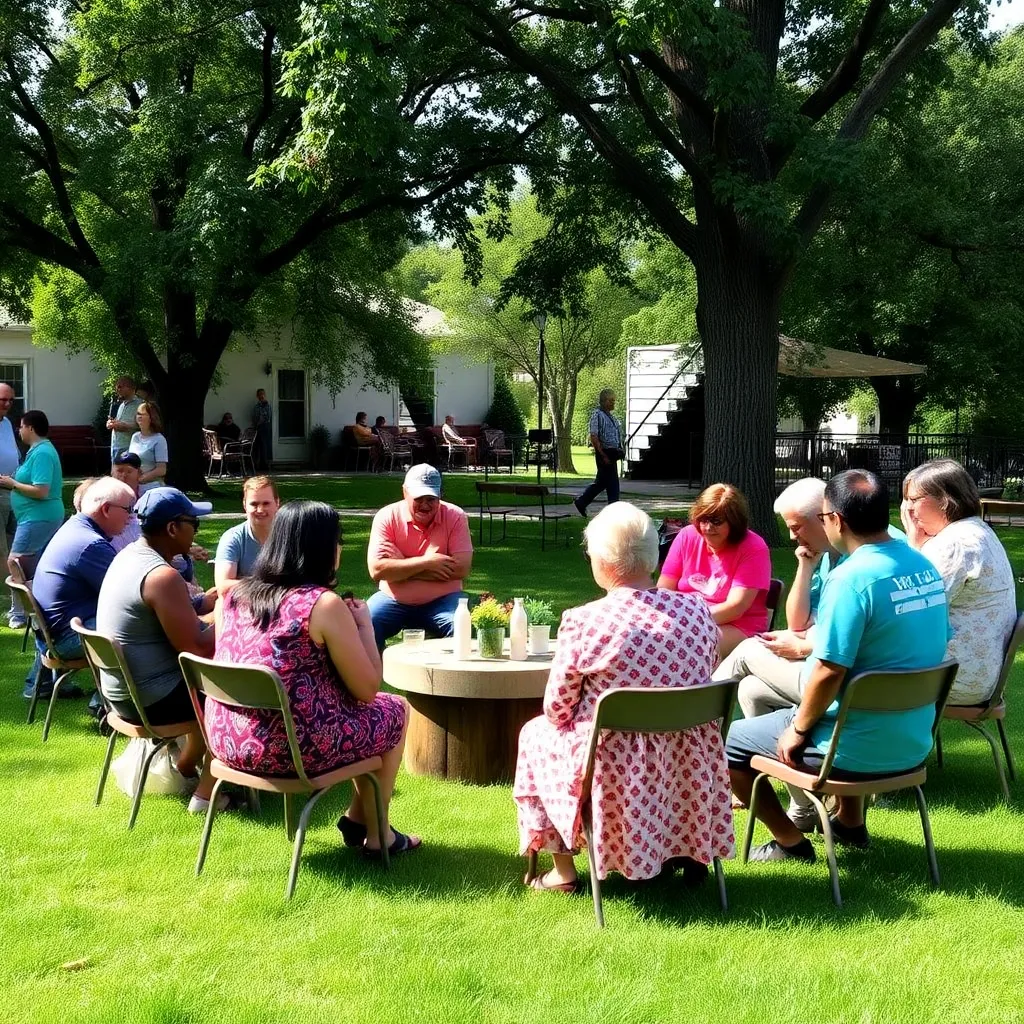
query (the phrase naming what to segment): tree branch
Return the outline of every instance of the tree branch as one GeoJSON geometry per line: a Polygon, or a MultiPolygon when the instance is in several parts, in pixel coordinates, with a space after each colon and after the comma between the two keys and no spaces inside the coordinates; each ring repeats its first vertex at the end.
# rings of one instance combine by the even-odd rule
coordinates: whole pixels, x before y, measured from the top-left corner
{"type": "Polygon", "coordinates": [[[8,244],[34,255],[46,262],[51,262],[64,267],[89,281],[99,269],[99,264],[88,264],[77,249],[59,236],[31,220],[10,203],[0,201],[0,232],[4,218],[9,226],[5,233],[8,244]]]}
{"type": "Polygon", "coordinates": [[[530,3],[525,0],[519,0],[513,7],[526,11],[528,15],[545,17],[555,20],[573,22],[583,24],[594,24],[597,20],[595,15],[583,9],[569,9],[542,5],[530,3]]]}
{"type": "Polygon", "coordinates": [[[648,48],[636,52],[636,56],[640,63],[655,75],[676,98],[683,105],[689,108],[703,126],[710,132],[714,121],[714,109],[705,99],[686,82],[685,78],[672,69],[661,55],[648,48]]]}
{"type": "Polygon", "coordinates": [[[890,6],[890,0],[871,0],[863,19],[847,51],[829,79],[804,101],[799,112],[813,123],[818,121],[841,99],[853,89],[861,72],[864,58],[876,36],[879,27],[890,6]]]}
{"type": "Polygon", "coordinates": [[[271,24],[265,27],[262,50],[262,97],[261,106],[249,126],[242,147],[242,154],[245,159],[251,160],[258,135],[271,116],[274,104],[273,51],[276,35],[276,27],[271,24]]]}

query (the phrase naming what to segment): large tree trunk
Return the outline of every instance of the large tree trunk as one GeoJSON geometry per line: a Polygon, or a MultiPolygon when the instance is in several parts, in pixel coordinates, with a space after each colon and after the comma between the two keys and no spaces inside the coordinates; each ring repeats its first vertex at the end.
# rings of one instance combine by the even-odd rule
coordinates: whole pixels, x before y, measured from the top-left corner
{"type": "Polygon", "coordinates": [[[701,254],[695,261],[698,286],[697,323],[704,355],[706,432],[704,442],[703,485],[720,482],[736,485],[749,500],[753,529],[774,546],[779,540],[773,505],[775,496],[775,451],[779,289],[777,281],[752,256],[734,250],[727,258],[719,252],[701,254]]]}
{"type": "Polygon", "coordinates": [[[562,395],[557,387],[546,388],[549,419],[553,427],[556,447],[557,468],[559,472],[575,475],[576,471],[574,465],[571,448],[571,436],[572,412],[575,402],[575,384],[571,383],[568,388],[570,395],[562,395]]]}
{"type": "Polygon", "coordinates": [[[167,441],[170,460],[168,468],[167,483],[182,490],[204,492],[209,489],[205,476],[208,464],[203,452],[204,407],[211,379],[199,380],[200,375],[195,368],[183,366],[180,359],[171,358],[161,389],[157,397],[164,416],[164,431],[167,441]]]}
{"type": "Polygon", "coordinates": [[[921,400],[916,378],[908,376],[887,376],[883,377],[871,377],[870,381],[878,399],[879,407],[880,433],[895,439],[906,440],[918,405],[921,400]]]}

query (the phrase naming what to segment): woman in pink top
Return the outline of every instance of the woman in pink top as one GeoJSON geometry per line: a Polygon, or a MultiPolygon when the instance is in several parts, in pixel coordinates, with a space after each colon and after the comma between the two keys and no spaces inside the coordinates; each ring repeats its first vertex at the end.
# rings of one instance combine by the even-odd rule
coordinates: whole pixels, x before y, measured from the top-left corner
{"type": "Polygon", "coordinates": [[[771,577],[770,553],[765,541],[748,527],[749,513],[745,496],[730,484],[716,484],[704,489],[690,510],[691,524],[679,533],[674,540],[658,580],[658,588],[701,594],[707,602],[722,634],[719,646],[720,657],[726,656],[744,639],[765,631],[768,623],[766,599],[771,577]]]}

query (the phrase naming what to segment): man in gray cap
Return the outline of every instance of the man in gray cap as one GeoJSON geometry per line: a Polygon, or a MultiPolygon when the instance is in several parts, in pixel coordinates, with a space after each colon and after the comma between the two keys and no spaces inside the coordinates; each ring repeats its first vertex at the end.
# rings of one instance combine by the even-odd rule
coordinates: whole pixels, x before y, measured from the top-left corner
{"type": "Polygon", "coordinates": [[[379,584],[379,590],[367,601],[378,647],[382,650],[387,639],[405,628],[422,628],[432,635],[446,637],[453,634],[454,615],[463,592],[463,582],[471,571],[473,548],[467,516],[461,508],[441,500],[441,473],[426,463],[413,466],[407,472],[403,486],[403,500],[384,507],[375,515],[371,530],[367,558],[370,578],[379,584]]]}

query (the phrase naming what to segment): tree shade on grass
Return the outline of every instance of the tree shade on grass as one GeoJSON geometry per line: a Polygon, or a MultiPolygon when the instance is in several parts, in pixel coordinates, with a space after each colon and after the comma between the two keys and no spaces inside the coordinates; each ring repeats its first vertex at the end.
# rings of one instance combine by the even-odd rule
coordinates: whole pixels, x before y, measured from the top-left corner
{"type": "MultiPolygon", "coordinates": [[[[333,823],[348,793],[332,795],[313,820],[295,900],[287,906],[282,897],[289,854],[278,801],[264,797],[262,820],[239,813],[219,817],[202,879],[192,876],[201,820],[185,815],[181,800],[149,796],[135,832],[125,831],[125,798],[113,786],[99,810],[91,802],[103,748],[80,703],[61,702],[49,744],[25,723],[19,683],[28,664],[15,633],[0,629],[0,769],[5,821],[0,836],[0,974],[5,1020],[26,1024],[193,1024],[259,1024],[286,1019],[325,1024],[413,1020],[454,1022],[589,1021],[692,1021],[761,1024],[766,1019],[899,1022],[1006,1022],[1020,1013],[1019,937],[1024,929],[1024,874],[1020,869],[1020,784],[1014,806],[1002,806],[987,749],[955,723],[945,730],[947,766],[926,784],[945,889],[930,891],[916,812],[904,797],[871,812],[871,852],[840,852],[845,908],[832,908],[824,866],[726,864],[731,911],[721,916],[713,885],[690,894],[674,879],[633,886],[614,876],[604,885],[607,930],[597,932],[589,899],[539,895],[522,888],[510,787],[463,786],[400,774],[393,809],[395,825],[424,835],[424,849],[396,859],[388,875],[342,847],[333,823]]],[[[550,548],[542,557],[522,558],[526,540],[479,550],[470,587],[506,595],[526,590],[565,608],[597,593],[578,549],[550,548]]],[[[364,561],[369,522],[349,517],[340,576],[341,586],[368,593],[364,561]]],[[[1024,558],[1024,531],[1000,531],[1016,567],[1024,558]]],[[[782,548],[772,552],[776,575],[792,578],[792,556],[782,548]]],[[[1024,751],[1024,719],[1010,715],[1011,741],[1024,751]]],[[[211,546],[228,523],[202,525],[199,541],[211,546]]]]}

